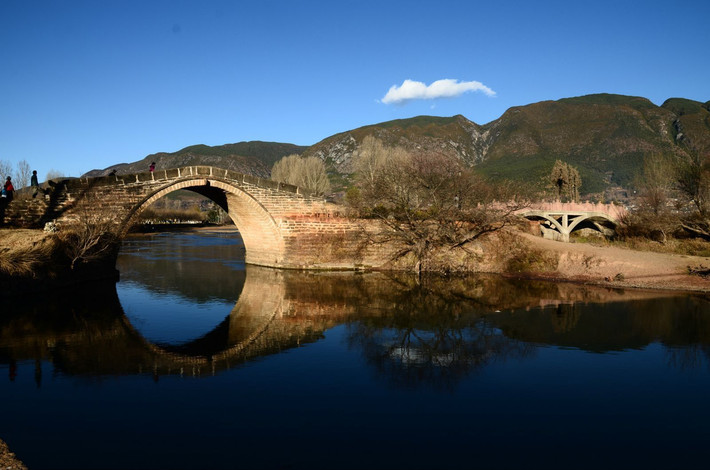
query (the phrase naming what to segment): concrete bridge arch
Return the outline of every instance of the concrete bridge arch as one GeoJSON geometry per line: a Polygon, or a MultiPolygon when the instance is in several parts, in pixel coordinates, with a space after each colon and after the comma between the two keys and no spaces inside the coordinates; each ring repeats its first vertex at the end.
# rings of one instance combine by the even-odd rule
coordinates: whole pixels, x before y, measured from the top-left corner
{"type": "Polygon", "coordinates": [[[543,221],[548,227],[541,226],[544,236],[566,242],[570,242],[570,234],[574,231],[583,228],[592,228],[605,236],[613,235],[615,229],[619,222],[616,219],[605,213],[593,211],[562,211],[532,210],[524,213],[523,216],[531,220],[536,220],[543,221]]]}

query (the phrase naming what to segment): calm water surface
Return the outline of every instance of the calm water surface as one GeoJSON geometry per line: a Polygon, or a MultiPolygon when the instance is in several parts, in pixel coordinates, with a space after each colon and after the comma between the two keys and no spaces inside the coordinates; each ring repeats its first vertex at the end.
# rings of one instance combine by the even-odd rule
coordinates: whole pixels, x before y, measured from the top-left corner
{"type": "Polygon", "coordinates": [[[421,280],[402,275],[338,273],[302,273],[244,266],[244,247],[234,232],[204,231],[160,234],[132,238],[124,243],[118,265],[122,280],[117,284],[98,284],[62,295],[49,295],[6,302],[0,314],[0,436],[30,468],[698,468],[706,468],[710,426],[710,302],[701,296],[610,289],[484,277],[421,280]]]}

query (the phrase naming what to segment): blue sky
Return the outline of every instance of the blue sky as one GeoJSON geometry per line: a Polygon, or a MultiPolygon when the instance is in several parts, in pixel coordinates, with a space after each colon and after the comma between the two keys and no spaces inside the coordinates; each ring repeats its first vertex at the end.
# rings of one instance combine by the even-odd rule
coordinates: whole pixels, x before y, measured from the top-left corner
{"type": "Polygon", "coordinates": [[[0,159],[13,164],[26,159],[42,178],[51,168],[72,176],[118,163],[135,161],[157,151],[175,151],[193,144],[217,145],[252,140],[313,144],[333,134],[369,124],[424,114],[446,116],[461,114],[481,125],[496,119],[511,106],[600,92],[645,96],[658,105],[671,96],[710,101],[710,1],[490,1],[229,1],[65,1],[0,0],[0,159]],[[403,102],[384,98],[392,86],[401,87],[405,81],[419,82],[418,91],[405,87],[394,92],[413,98],[403,102]],[[445,78],[438,88],[425,87],[445,78]]]}

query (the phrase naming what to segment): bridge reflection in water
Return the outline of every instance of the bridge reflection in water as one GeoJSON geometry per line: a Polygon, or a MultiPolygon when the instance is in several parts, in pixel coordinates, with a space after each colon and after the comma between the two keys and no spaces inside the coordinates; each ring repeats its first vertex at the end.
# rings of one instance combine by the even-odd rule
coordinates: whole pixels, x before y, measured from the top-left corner
{"type": "MultiPolygon", "coordinates": [[[[165,374],[201,377],[213,375],[250,360],[320,340],[332,326],[347,323],[349,347],[359,350],[380,376],[395,385],[410,386],[425,383],[439,387],[453,387],[458,380],[491,361],[534,354],[537,345],[555,345],[602,353],[643,347],[655,341],[665,345],[669,364],[690,367],[705,363],[710,353],[710,319],[708,298],[639,291],[630,291],[537,281],[508,280],[497,277],[429,278],[420,283],[406,275],[339,273],[302,273],[249,266],[236,285],[224,285],[235,293],[243,280],[243,287],[232,310],[211,332],[178,345],[148,340],[133,326],[124,312],[113,284],[95,286],[87,292],[8,304],[0,321],[0,362],[11,363],[28,360],[49,360],[61,373],[82,376],[152,374],[156,379],[165,374]]],[[[41,370],[36,372],[38,385],[41,381],[41,370]]]]}

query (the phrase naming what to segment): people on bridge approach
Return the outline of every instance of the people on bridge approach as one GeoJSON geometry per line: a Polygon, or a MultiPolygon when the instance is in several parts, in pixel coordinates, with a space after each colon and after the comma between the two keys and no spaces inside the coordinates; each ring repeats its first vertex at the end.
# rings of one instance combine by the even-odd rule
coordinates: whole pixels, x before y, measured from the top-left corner
{"type": "Polygon", "coordinates": [[[5,205],[9,204],[12,200],[14,195],[14,188],[11,181],[11,177],[7,175],[6,181],[3,187],[2,196],[2,197],[7,199],[3,202],[5,202],[5,205]]]}
{"type": "Polygon", "coordinates": [[[0,226],[4,225],[5,210],[8,205],[12,201],[14,193],[14,188],[11,181],[11,177],[9,175],[6,181],[2,188],[0,202],[0,226]]]}
{"type": "Polygon", "coordinates": [[[31,177],[31,181],[30,185],[33,190],[33,194],[32,196],[34,199],[37,195],[39,191],[39,184],[38,182],[37,171],[35,170],[34,169],[31,177]]]}

